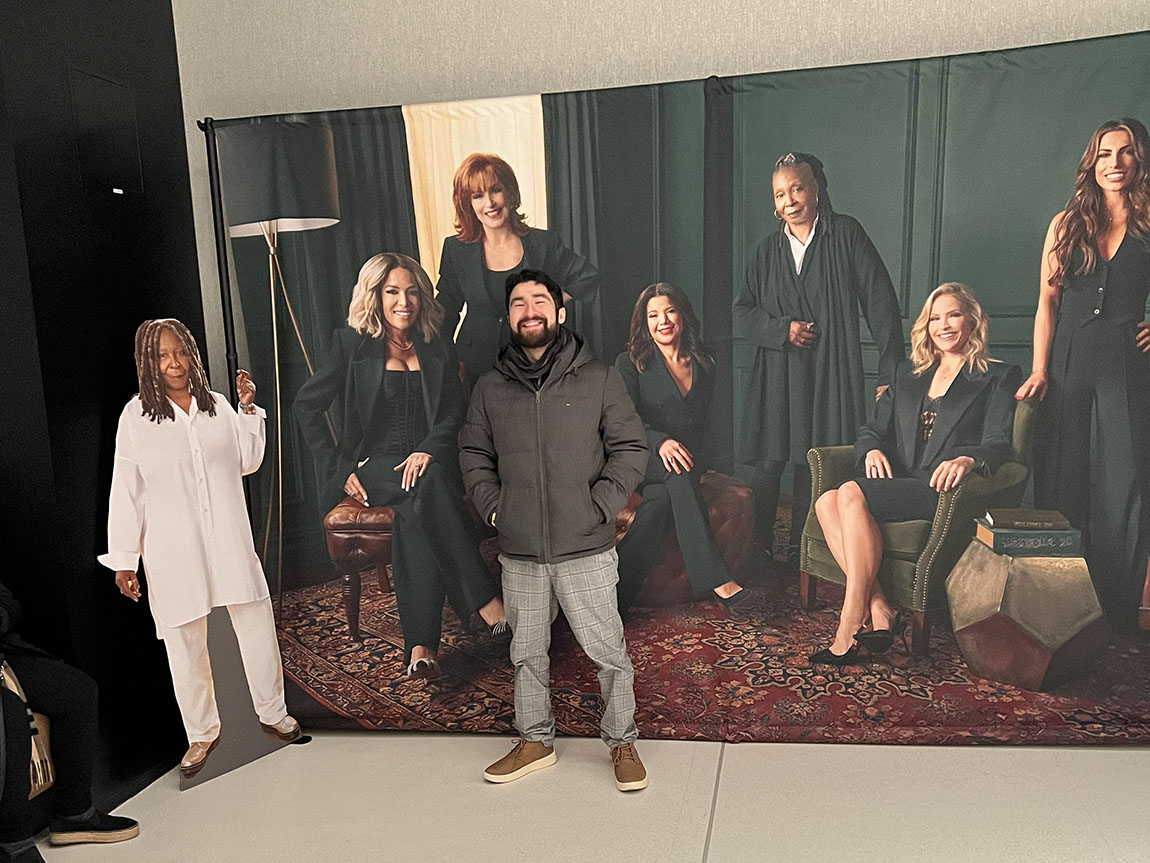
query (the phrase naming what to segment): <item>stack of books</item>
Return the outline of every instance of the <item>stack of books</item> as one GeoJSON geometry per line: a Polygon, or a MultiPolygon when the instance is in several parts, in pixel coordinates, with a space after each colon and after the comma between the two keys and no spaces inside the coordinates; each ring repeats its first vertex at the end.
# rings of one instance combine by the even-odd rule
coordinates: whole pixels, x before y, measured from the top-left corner
{"type": "Polygon", "coordinates": [[[976,538],[997,554],[1006,554],[1014,556],[1051,556],[1074,557],[1081,556],[1081,532],[1071,527],[1069,521],[1059,511],[1024,509],[990,509],[983,518],[976,519],[976,538]]]}

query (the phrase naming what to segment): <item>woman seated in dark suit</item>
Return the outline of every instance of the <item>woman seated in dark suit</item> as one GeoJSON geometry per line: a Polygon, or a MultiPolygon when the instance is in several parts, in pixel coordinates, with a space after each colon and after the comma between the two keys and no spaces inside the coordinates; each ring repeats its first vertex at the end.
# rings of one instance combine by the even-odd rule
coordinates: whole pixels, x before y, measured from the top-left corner
{"type": "Polygon", "coordinates": [[[668,531],[674,526],[691,586],[696,593],[712,590],[717,601],[732,606],[748,594],[732,577],[711,532],[698,481],[703,469],[696,461],[702,449],[714,382],[714,362],[700,339],[698,321],[686,295],[674,285],[660,282],[643,289],[633,310],[628,348],[615,362],[646,430],[650,454],[646,474],[639,490],[643,498],[628,533],[618,545],[619,565],[618,599],[620,610],[625,610],[637,596],[668,531]]]}
{"type": "Polygon", "coordinates": [[[477,610],[494,635],[506,630],[503,605],[495,583],[479,553],[458,472],[457,436],[466,403],[452,344],[439,336],[444,314],[426,273],[414,259],[400,254],[378,254],[362,265],[349,308],[348,327],[335,330],[328,358],[300,390],[294,408],[305,438],[333,492],[341,490],[367,505],[387,505],[395,509],[391,555],[397,602],[406,648],[407,675],[425,677],[436,673],[444,594],[464,622],[477,610]],[[324,412],[331,406],[338,410],[338,444],[334,444],[324,412]]]}
{"type": "Polygon", "coordinates": [[[833,644],[809,657],[812,662],[842,666],[858,661],[858,644],[876,654],[890,648],[903,623],[885,597],[877,579],[883,551],[879,522],[933,519],[941,492],[955,488],[972,470],[988,476],[1011,456],[1015,402],[1013,395],[1021,380],[1021,369],[988,358],[988,321],[975,294],[963,284],[944,283],[929,295],[911,333],[911,358],[898,366],[891,386],[879,399],[874,420],[862,427],[855,448],[856,459],[866,476],[824,493],[814,506],[829,549],[846,576],[846,594],[833,644]]]}

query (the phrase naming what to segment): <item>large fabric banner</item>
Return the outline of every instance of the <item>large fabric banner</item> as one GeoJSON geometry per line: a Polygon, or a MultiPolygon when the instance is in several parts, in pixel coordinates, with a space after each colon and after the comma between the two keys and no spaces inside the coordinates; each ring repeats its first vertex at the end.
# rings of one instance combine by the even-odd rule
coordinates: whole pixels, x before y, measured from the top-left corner
{"type": "MultiPolygon", "coordinates": [[[[227,160],[231,138],[305,127],[328,134],[338,222],[276,237],[281,289],[263,236],[231,236],[240,346],[282,444],[282,482],[270,457],[250,487],[253,521],[274,595],[290,710],[307,727],[511,732],[516,726],[515,688],[539,670],[522,652],[550,648],[551,703],[560,734],[598,735],[609,663],[587,645],[588,628],[560,598],[549,637],[528,648],[518,605],[522,562],[551,567],[606,551],[596,539],[570,540],[587,514],[618,541],[618,586],[607,589],[622,616],[641,738],[918,743],[1150,743],[1150,670],[1145,649],[1150,510],[1150,163],[1150,33],[1012,51],[582,92],[216,121],[225,225],[247,182],[227,160]],[[604,373],[639,419],[646,469],[615,474],[629,427],[609,400],[576,403],[598,419],[606,475],[627,506],[605,514],[600,474],[566,487],[587,418],[514,422],[516,385],[542,404],[569,381],[564,351],[604,373]],[[554,279],[535,354],[531,318],[509,302],[524,267],[554,279]],[[570,335],[548,342],[552,314],[570,335]]],[[[269,183],[304,182],[284,168],[269,183]]]]}

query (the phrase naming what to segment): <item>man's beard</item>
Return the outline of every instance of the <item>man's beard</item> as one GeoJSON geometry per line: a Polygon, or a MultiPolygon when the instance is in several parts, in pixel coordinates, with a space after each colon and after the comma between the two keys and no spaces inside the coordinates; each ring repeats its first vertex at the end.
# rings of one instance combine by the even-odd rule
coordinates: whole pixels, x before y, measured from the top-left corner
{"type": "Polygon", "coordinates": [[[534,348],[545,347],[555,341],[558,335],[558,321],[552,326],[545,319],[537,318],[528,318],[520,321],[518,325],[534,321],[542,321],[543,327],[532,336],[524,336],[520,331],[518,326],[511,333],[511,343],[523,348],[534,348]]]}

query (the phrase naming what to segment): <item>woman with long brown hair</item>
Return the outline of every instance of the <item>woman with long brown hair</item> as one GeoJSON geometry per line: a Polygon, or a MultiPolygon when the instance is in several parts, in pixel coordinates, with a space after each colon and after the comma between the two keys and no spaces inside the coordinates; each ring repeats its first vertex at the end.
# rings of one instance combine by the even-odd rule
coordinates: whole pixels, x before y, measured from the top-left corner
{"type": "Polygon", "coordinates": [[[1032,374],[1016,393],[1019,399],[1034,395],[1045,400],[1036,443],[1035,492],[1037,506],[1060,510],[1083,534],[1086,558],[1099,599],[1113,626],[1132,626],[1150,555],[1150,321],[1144,320],[1150,284],[1150,136],[1142,122],[1128,118],[1105,123],[1095,131],[1078,166],[1072,198],[1050,223],[1042,253],[1038,307],[1035,318],[1032,374]]]}
{"type": "Polygon", "coordinates": [[[221,734],[207,645],[207,616],[213,607],[226,606],[236,634],[254,706],[264,730],[289,741],[300,736],[300,726],[286,711],[280,656],[268,586],[253,542],[241,478],[257,470],[264,455],[264,412],[254,404],[255,387],[246,371],[237,373],[238,409],[219,393],[211,393],[194,338],[178,319],[147,320],[136,330],[135,351],[139,391],[122,410],[117,431],[108,523],[108,552],[98,557],[102,564],[115,571],[115,583],[123,595],[137,602],[143,591],[136,569],[142,560],[148,585],[148,604],[167,652],[175,693],[190,745],[179,767],[186,776],[199,772],[221,734]]]}
{"type": "Polygon", "coordinates": [[[831,645],[811,655],[811,663],[841,666],[856,662],[860,645],[877,654],[890,648],[903,621],[889,603],[877,579],[883,551],[879,522],[933,519],[941,492],[957,487],[971,471],[989,475],[1012,455],[1014,393],[1021,379],[1021,369],[988,358],[988,321],[976,296],[965,284],[945,283],[930,293],[911,331],[911,359],[898,364],[890,387],[879,397],[874,420],[861,428],[853,452],[865,476],[823,493],[815,503],[815,511],[832,555],[846,576],[846,592],[835,637],[831,645]]]}
{"type": "Polygon", "coordinates": [[[670,283],[656,283],[642,290],[634,307],[627,350],[619,355],[615,362],[646,431],[649,450],[648,467],[639,491],[643,498],[628,532],[618,544],[619,566],[618,598],[620,610],[628,608],[638,594],[668,531],[674,528],[691,585],[696,594],[711,590],[717,602],[731,606],[747,597],[747,592],[732,577],[712,534],[698,480],[704,469],[701,459],[714,382],[714,361],[701,340],[698,320],[685,293],[670,283]]]}
{"type": "Polygon", "coordinates": [[[294,410],[331,493],[346,493],[366,505],[386,505],[394,508],[392,559],[397,605],[405,643],[405,665],[408,678],[437,675],[444,597],[448,598],[462,622],[477,611],[494,635],[506,631],[504,610],[496,584],[479,553],[459,474],[457,437],[466,401],[451,343],[439,335],[445,313],[434,296],[431,281],[415,259],[399,254],[378,254],[363,264],[349,305],[348,326],[334,331],[329,356],[297,394],[294,410]],[[334,405],[342,418],[337,444],[333,442],[324,412],[334,405]]]}
{"type": "Polygon", "coordinates": [[[555,232],[529,227],[521,209],[521,196],[515,173],[505,160],[491,153],[472,153],[459,165],[452,184],[456,235],[445,238],[440,260],[440,275],[436,292],[445,312],[444,331],[450,338],[455,332],[464,302],[468,309],[456,340],[459,360],[464,364],[468,381],[473,384],[480,374],[493,366],[501,348],[508,343],[510,332],[505,320],[507,315],[505,284],[510,273],[524,269],[541,270],[557,280],[566,295],[582,301],[593,297],[599,285],[598,270],[583,256],[568,249],[555,232]]]}

